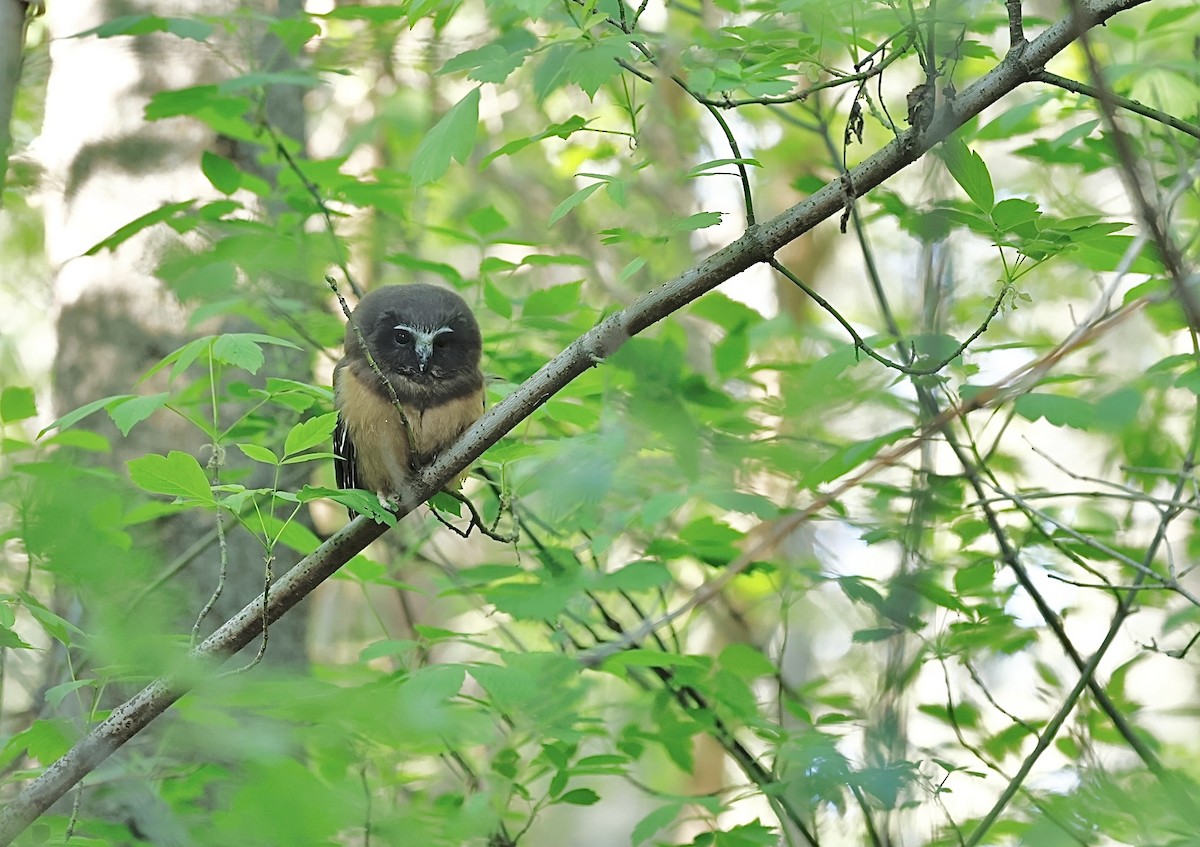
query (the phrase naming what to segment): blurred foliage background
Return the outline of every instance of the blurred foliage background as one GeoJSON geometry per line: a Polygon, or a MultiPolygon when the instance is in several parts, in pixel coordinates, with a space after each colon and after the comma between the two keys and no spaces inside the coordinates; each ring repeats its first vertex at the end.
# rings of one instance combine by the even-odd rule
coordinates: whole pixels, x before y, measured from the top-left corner
{"type": "MultiPolygon", "coordinates": [[[[22,837],[25,844],[645,844],[1194,844],[1199,826],[1195,635],[1197,327],[1187,313],[1197,246],[1198,6],[1154,0],[1123,11],[922,159],[807,235],[638,336],[554,396],[485,455],[464,493],[508,541],[454,535],[468,515],[439,497],[352,561],[241,656],[100,767],[22,837]],[[954,414],[1022,367],[1028,373],[989,408],[954,414]]],[[[588,328],[841,175],[997,66],[1021,24],[1031,39],[1071,11],[1071,2],[443,0],[383,3],[114,0],[82,7],[52,0],[44,15],[29,15],[0,220],[0,427],[0,730],[5,797],[46,768],[116,704],[185,660],[187,649],[344,522],[330,491],[331,371],[343,338],[342,295],[418,280],[457,289],[482,323],[490,403],[498,402],[588,328]]]]}

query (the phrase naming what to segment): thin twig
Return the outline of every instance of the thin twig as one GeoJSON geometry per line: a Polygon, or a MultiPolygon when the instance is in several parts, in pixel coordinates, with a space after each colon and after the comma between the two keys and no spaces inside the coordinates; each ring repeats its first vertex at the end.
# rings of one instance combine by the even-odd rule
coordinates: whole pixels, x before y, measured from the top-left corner
{"type": "MultiPolygon", "coordinates": [[[[1091,39],[1086,31],[1080,34],[1080,42],[1099,95],[1096,99],[1116,153],[1125,186],[1142,223],[1158,250],[1160,258],[1189,326],[1193,332],[1200,330],[1200,305],[1195,292],[1195,282],[1182,254],[1168,233],[1165,207],[1160,211],[1151,204],[1138,167],[1138,158],[1126,133],[1116,118],[1117,103],[1114,93],[1105,81],[1102,69],[1091,46],[1091,39]]],[[[1071,0],[1072,11],[1078,13],[1080,0],[1071,0]]]]}
{"type": "Polygon", "coordinates": [[[739,180],[742,190],[746,224],[748,228],[756,225],[756,218],[751,185],[748,170],[742,156],[738,142],[728,123],[714,106],[705,104],[706,109],[722,131],[731,150],[735,165],[738,171],[739,180]]]}
{"type": "MultiPolygon", "coordinates": [[[[218,542],[219,560],[217,582],[207,601],[197,616],[192,628],[190,646],[193,650],[199,639],[201,626],[222,595],[226,583],[228,568],[228,551],[223,522],[223,507],[217,506],[215,520],[216,537],[218,542]]],[[[214,443],[209,445],[212,452],[207,466],[210,473],[210,485],[215,486],[219,484],[220,468],[223,462],[224,450],[220,445],[214,443]]]]}
{"type": "Polygon", "coordinates": [[[906,28],[884,40],[874,51],[862,60],[856,63],[856,67],[869,64],[868,69],[844,74],[838,74],[833,78],[784,95],[767,95],[756,97],[735,98],[731,97],[714,98],[697,94],[693,95],[700,104],[722,108],[738,108],[751,105],[783,105],[804,101],[816,93],[841,86],[855,84],[861,85],[881,75],[892,64],[905,55],[913,43],[912,31],[906,28]],[[908,36],[903,42],[876,64],[873,60],[875,54],[902,35],[908,36]]]}
{"type": "MultiPolygon", "coordinates": [[[[1113,643],[1125,620],[1131,613],[1144,581],[1161,545],[1165,543],[1168,528],[1182,510],[1163,511],[1156,533],[1145,550],[1142,563],[1145,569],[1137,572],[1132,589],[1121,594],[1107,633],[1094,654],[1085,663],[1063,628],[1061,620],[1037,589],[991,507],[985,504],[981,510],[1001,551],[1001,557],[1038,608],[1039,613],[1079,671],[1079,679],[1056,713],[1043,729],[1042,736],[998,799],[973,832],[968,847],[973,847],[981,841],[1011,800],[1074,708],[1082,692],[1087,689],[1121,736],[1157,779],[1183,814],[1193,822],[1200,820],[1200,807],[1164,769],[1156,753],[1137,732],[1095,677],[1097,667],[1113,643]]],[[[1191,477],[1200,440],[1200,406],[1194,412],[1190,442],[1171,499],[1178,500],[1191,477]]],[[[947,440],[958,456],[969,481],[979,497],[983,497],[984,483],[980,469],[949,434],[947,440]]],[[[1193,350],[1200,353],[1196,333],[1191,332],[1193,350]]]]}
{"type": "Polygon", "coordinates": [[[222,677],[245,673],[260,664],[267,651],[269,634],[269,619],[266,611],[269,607],[270,593],[270,588],[274,578],[272,564],[274,558],[273,554],[268,553],[265,558],[263,577],[262,604],[263,612],[262,616],[261,641],[254,657],[244,665],[222,673],[222,677]]]}
{"type": "MultiPolygon", "coordinates": [[[[1115,106],[1151,119],[1198,139],[1200,139],[1200,127],[1163,111],[1147,106],[1135,100],[1109,92],[1108,97],[1115,106]]],[[[1105,94],[1101,89],[1042,69],[1035,73],[1031,79],[1071,92],[1099,100],[1105,94]]]]}
{"type": "Polygon", "coordinates": [[[272,125],[264,119],[260,121],[260,126],[271,138],[275,149],[312,198],[323,216],[324,224],[333,246],[337,265],[354,295],[361,299],[363,292],[354,280],[345,257],[345,248],[335,229],[332,219],[332,215],[315,184],[310,181],[276,133],[272,125]]]}
{"type": "MultiPolygon", "coordinates": [[[[939,656],[938,661],[942,668],[947,700],[946,707],[952,730],[959,744],[975,756],[983,765],[997,774],[1007,782],[1013,778],[978,747],[967,739],[959,723],[954,703],[949,671],[945,661],[939,656]]],[[[1033,793],[1022,787],[1021,792],[1035,808],[1082,847],[1087,847],[1090,843],[1055,813],[1033,793]]],[[[972,668],[965,661],[973,680],[978,684],[988,701],[1006,716],[1025,729],[1035,738],[1040,737],[1034,728],[999,707],[972,668]]],[[[961,845],[966,841],[956,826],[955,831],[961,845]]]]}
{"type": "Polygon", "coordinates": [[[390,399],[399,416],[406,435],[409,449],[410,464],[415,467],[418,455],[414,431],[399,399],[394,385],[382,372],[364,338],[361,328],[353,319],[351,310],[339,291],[335,280],[330,276],[325,276],[326,282],[336,296],[349,325],[353,330],[370,368],[387,390],[390,399]]]}
{"type": "Polygon", "coordinates": [[[478,528],[480,532],[489,538],[500,543],[511,544],[519,541],[520,527],[515,522],[511,532],[504,535],[494,532],[494,524],[491,528],[485,524],[476,508],[470,499],[460,492],[444,488],[441,493],[448,495],[466,507],[470,514],[470,521],[466,530],[461,529],[444,518],[436,507],[431,506],[430,511],[439,522],[463,538],[468,538],[473,528],[478,528]]]}
{"type": "MultiPolygon", "coordinates": [[[[1003,498],[1012,502],[1037,520],[1053,526],[1076,541],[1088,546],[1137,572],[1139,584],[1146,579],[1156,580],[1159,587],[1174,591],[1194,605],[1200,608],[1200,599],[1176,581],[1162,575],[1153,568],[1151,562],[1139,561],[1100,541],[1080,532],[1066,523],[1031,505],[1022,496],[1007,491],[993,483],[988,485],[1003,498]]],[[[1168,512],[1180,513],[1183,509],[1172,509],[1168,512]]]]}
{"type": "Polygon", "coordinates": [[[989,312],[978,327],[950,354],[934,365],[919,368],[894,361],[874,350],[853,327],[827,300],[774,258],[769,258],[767,263],[806,294],[841,325],[851,337],[854,347],[885,366],[910,376],[927,376],[936,374],[960,356],[977,339],[987,330],[992,320],[999,314],[1007,297],[1012,289],[1011,285],[1005,284],[996,298],[989,312]]]}
{"type": "Polygon", "coordinates": [[[1023,23],[1022,0],[1005,0],[1007,12],[1010,50],[1017,50],[1023,49],[1026,43],[1023,23]]]}

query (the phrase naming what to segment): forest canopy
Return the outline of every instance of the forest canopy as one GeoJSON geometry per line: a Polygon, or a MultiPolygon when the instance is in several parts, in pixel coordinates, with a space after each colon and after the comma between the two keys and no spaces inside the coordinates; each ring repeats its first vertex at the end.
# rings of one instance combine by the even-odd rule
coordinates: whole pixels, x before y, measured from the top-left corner
{"type": "Polygon", "coordinates": [[[1200,356],[1197,278],[1200,6],[1171,0],[763,0],[486,0],[54,3],[2,0],[4,151],[0,366],[0,844],[840,845],[1190,844],[1200,830],[1195,641],[1200,633],[1196,465],[1200,356]],[[353,307],[370,290],[429,283],[461,295],[482,330],[485,413],[463,436],[413,470],[395,501],[337,485],[333,374],[353,307]]]}

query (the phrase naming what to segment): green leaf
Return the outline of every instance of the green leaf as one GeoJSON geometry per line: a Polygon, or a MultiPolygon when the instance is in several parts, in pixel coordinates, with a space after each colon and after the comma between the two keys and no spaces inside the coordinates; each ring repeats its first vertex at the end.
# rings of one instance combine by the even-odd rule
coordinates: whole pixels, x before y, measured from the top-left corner
{"type": "Polygon", "coordinates": [[[300,349],[297,345],[289,341],[272,336],[255,333],[228,333],[217,337],[213,343],[212,354],[215,361],[241,368],[255,374],[264,363],[265,358],[260,345],[266,344],[286,347],[292,349],[300,349]]]}
{"type": "Polygon", "coordinates": [[[407,5],[382,4],[378,5],[348,4],[336,6],[322,16],[332,19],[347,20],[363,20],[378,24],[386,23],[405,19],[409,14],[409,9],[407,5]]]}
{"type": "Polygon", "coordinates": [[[684,218],[672,221],[668,231],[675,232],[690,232],[720,224],[723,217],[722,212],[709,211],[694,214],[684,218]]]}
{"type": "Polygon", "coordinates": [[[184,18],[163,17],[145,14],[123,15],[109,20],[97,27],[69,36],[75,38],[93,35],[102,38],[121,36],[135,36],[158,32],[166,32],[181,37],[201,42],[207,39],[215,29],[213,25],[199,20],[184,18]]]}
{"type": "Polygon", "coordinates": [[[27,649],[34,649],[33,646],[24,641],[14,630],[7,626],[0,624],[0,648],[27,649]]]}
{"type": "Polygon", "coordinates": [[[646,259],[640,256],[627,263],[619,273],[617,279],[619,283],[625,282],[646,266],[646,259]]]}
{"type": "Polygon", "coordinates": [[[191,364],[203,354],[210,351],[215,336],[205,336],[191,341],[169,354],[154,365],[140,378],[142,382],[169,365],[173,365],[171,376],[172,381],[187,369],[191,364]]]}
{"type": "Polygon", "coordinates": [[[1165,7],[1154,14],[1146,25],[1147,33],[1159,28],[1172,26],[1200,11],[1200,7],[1193,4],[1187,4],[1176,7],[1165,7]]]}
{"type": "Polygon", "coordinates": [[[584,267],[590,267],[593,261],[585,257],[571,254],[545,254],[535,253],[524,256],[518,265],[526,265],[538,267],[561,265],[584,267]]]}
{"type": "Polygon", "coordinates": [[[489,205],[471,212],[466,219],[467,224],[480,235],[486,238],[504,230],[509,226],[509,221],[493,206],[489,205]]]}
{"type": "Polygon", "coordinates": [[[1100,123],[1099,119],[1093,119],[1076,126],[1066,131],[1048,143],[1048,148],[1052,150],[1059,148],[1068,148],[1072,147],[1091,134],[1100,123]]]}
{"type": "Polygon", "coordinates": [[[500,156],[511,155],[533,144],[552,137],[565,139],[574,133],[586,127],[590,120],[574,115],[563,122],[552,125],[538,134],[510,141],[495,151],[487,155],[481,162],[481,167],[485,168],[492,161],[500,156]]]}
{"type": "Polygon", "coordinates": [[[774,830],[764,825],[759,820],[753,823],[735,826],[725,831],[717,831],[712,833],[713,837],[711,843],[713,847],[770,847],[779,843],[778,835],[774,830]]]}
{"type": "Polygon", "coordinates": [[[1200,367],[1190,369],[1180,374],[1175,381],[1175,385],[1180,388],[1190,391],[1200,397],[1200,367]]]}
{"type": "Polygon", "coordinates": [[[1037,113],[1043,106],[1055,99],[1055,94],[1048,92],[1030,98],[1006,110],[975,133],[974,138],[978,141],[989,141],[1012,138],[1039,130],[1041,126],[1037,113]]]}
{"type": "Polygon", "coordinates": [[[1094,422],[1097,428],[1114,432],[1122,430],[1135,424],[1143,402],[1143,394],[1135,388],[1127,387],[1109,394],[1097,401],[1094,407],[1094,422]]]}
{"type": "Polygon", "coordinates": [[[374,642],[363,648],[359,654],[359,661],[364,662],[379,658],[390,657],[406,657],[412,654],[419,646],[418,642],[406,639],[387,639],[374,642]]]}
{"type": "Polygon", "coordinates": [[[114,395],[96,400],[86,404],[64,415],[48,425],[37,434],[39,439],[48,432],[56,428],[64,430],[99,410],[106,408],[116,403],[128,400],[138,395],[124,394],[122,395],[114,395]]]}
{"type": "Polygon", "coordinates": [[[205,176],[216,189],[222,193],[228,195],[234,193],[241,185],[241,171],[228,159],[204,150],[201,160],[201,169],[205,176]]]}
{"type": "Polygon", "coordinates": [[[146,419],[154,412],[164,407],[168,402],[170,395],[166,392],[146,396],[138,396],[113,402],[107,408],[110,417],[123,434],[127,437],[134,425],[146,419]]]}
{"type": "Polygon", "coordinates": [[[992,585],[995,575],[995,566],[991,559],[983,559],[975,563],[958,569],[954,573],[954,580],[955,590],[961,594],[971,594],[988,588],[992,585]]]}
{"type": "MultiPolygon", "coordinates": [[[[250,134],[250,129],[243,117],[254,107],[253,101],[247,96],[222,91],[217,85],[203,85],[156,92],[144,109],[145,120],[151,121],[180,116],[191,116],[211,122],[220,121],[240,121],[242,134],[250,134]]],[[[229,124],[227,128],[232,131],[239,128],[229,124]]]]}
{"type": "Polygon", "coordinates": [[[506,3],[532,20],[537,20],[551,4],[552,0],[506,0],[506,3]]]}
{"type": "Polygon", "coordinates": [[[909,584],[921,595],[935,604],[956,611],[965,611],[964,605],[956,595],[928,577],[920,577],[909,584]]]}
{"type": "Polygon", "coordinates": [[[566,792],[556,799],[555,803],[561,803],[580,806],[587,806],[595,804],[601,799],[598,793],[591,789],[587,788],[579,788],[566,792]]]}
{"type": "Polygon", "coordinates": [[[629,56],[629,45],[621,36],[611,36],[586,42],[582,48],[575,50],[567,65],[570,80],[579,85],[589,98],[593,98],[601,86],[622,70],[617,60],[629,56]]]}
{"type": "Polygon", "coordinates": [[[483,258],[480,264],[480,272],[485,274],[510,273],[519,266],[515,263],[497,256],[488,256],[483,258]]]}
{"type": "MultiPolygon", "coordinates": [[[[541,52],[541,62],[536,65],[533,75],[533,89],[537,102],[541,103],[554,91],[561,87],[569,79],[569,63],[575,52],[573,46],[566,44],[553,44],[547,49],[541,52]]],[[[544,0],[534,0],[539,3],[544,0]]]]}
{"type": "Polygon", "coordinates": [[[171,291],[180,299],[186,301],[198,300],[208,302],[226,300],[235,296],[237,288],[238,272],[236,265],[228,261],[205,261],[198,258],[175,264],[161,263],[156,275],[168,285],[171,291]]]}
{"type": "MultiPolygon", "coordinates": [[[[751,158],[724,158],[707,161],[692,168],[685,174],[685,178],[694,178],[700,176],[714,175],[707,172],[729,165],[739,165],[754,167],[762,167],[761,161],[751,158]]],[[[823,182],[817,187],[823,187],[823,182]]]]}
{"type": "Polygon", "coordinates": [[[671,579],[671,573],[662,563],[655,560],[640,560],[628,564],[618,570],[603,575],[599,581],[597,588],[601,590],[642,591],[651,590],[669,583],[671,579]]]}
{"type": "MultiPolygon", "coordinates": [[[[1082,243],[1076,255],[1080,263],[1090,270],[1105,272],[1113,272],[1126,261],[1126,254],[1135,241],[1133,236],[1114,234],[1082,243]]],[[[1128,272],[1146,274],[1164,274],[1165,270],[1156,248],[1150,243],[1146,243],[1131,264],[1127,267],[1128,272]]],[[[1079,233],[1072,233],[1072,240],[1079,240],[1079,233]]]]}
{"type": "Polygon", "coordinates": [[[293,54],[299,54],[304,46],[311,40],[321,35],[321,27],[314,21],[306,17],[282,18],[271,21],[268,30],[282,42],[288,51],[293,54]]]}
{"type": "Polygon", "coordinates": [[[884,605],[884,600],[881,594],[869,584],[867,578],[852,576],[836,578],[839,587],[848,598],[855,602],[860,602],[880,611],[884,605]]]}
{"type": "Polygon", "coordinates": [[[318,416],[296,424],[289,432],[285,440],[284,451],[284,456],[291,456],[302,452],[330,440],[336,424],[338,415],[334,412],[318,416]]]}
{"type": "Polygon", "coordinates": [[[274,466],[280,465],[281,463],[278,457],[269,449],[265,447],[251,443],[237,443],[236,445],[243,454],[254,461],[274,466]]]}
{"type": "MultiPolygon", "coordinates": [[[[295,520],[284,521],[269,514],[262,514],[256,519],[261,520],[262,528],[267,537],[276,543],[286,545],[301,555],[307,555],[320,546],[321,541],[312,530],[295,520]]],[[[298,498],[282,498],[282,492],[275,493],[287,502],[296,502],[298,498]]]]}
{"type": "Polygon", "coordinates": [[[0,393],[0,421],[11,423],[30,418],[36,415],[36,405],[34,392],[31,388],[22,386],[9,386],[0,393]]]}
{"type": "Polygon", "coordinates": [[[1032,422],[1042,418],[1056,426],[1066,426],[1081,430],[1089,430],[1094,422],[1095,411],[1091,404],[1079,398],[1034,392],[1017,397],[1014,407],[1018,414],[1032,422]]]}
{"type": "Polygon", "coordinates": [[[88,687],[96,687],[97,681],[93,679],[84,679],[82,680],[74,680],[54,686],[45,692],[46,701],[50,703],[53,707],[57,709],[68,695],[80,689],[88,687]]]}
{"type": "Polygon", "coordinates": [[[470,78],[482,82],[501,83],[524,61],[527,54],[515,56],[498,44],[491,43],[479,48],[468,50],[458,54],[445,62],[435,75],[441,75],[455,73],[465,70],[471,70],[470,78]]]}
{"type": "Polygon", "coordinates": [[[129,461],[128,468],[132,481],[140,487],[149,492],[209,503],[214,503],[213,494],[204,471],[192,455],[179,451],[172,451],[166,456],[151,454],[129,461]]]}
{"type": "Polygon", "coordinates": [[[383,523],[393,527],[397,521],[396,517],[380,503],[377,495],[368,491],[357,489],[336,489],[306,485],[297,494],[298,501],[305,503],[320,499],[330,499],[360,514],[366,515],[379,523],[383,523]]]}
{"type": "Polygon", "coordinates": [[[179,37],[200,42],[205,41],[214,32],[215,27],[207,22],[184,18],[168,18],[166,31],[179,37]]]}
{"type": "Polygon", "coordinates": [[[526,299],[522,309],[522,318],[539,317],[546,317],[562,315],[573,311],[578,305],[582,285],[582,281],[576,281],[534,291],[526,299]]]}
{"type": "Polygon", "coordinates": [[[1009,198],[997,203],[991,211],[991,220],[1000,232],[1010,232],[1017,227],[1035,220],[1041,215],[1036,203],[1026,200],[1015,198],[1009,198]]]}
{"type": "Polygon", "coordinates": [[[607,184],[603,181],[598,181],[578,190],[559,203],[549,217],[548,225],[552,225],[565,216],[581,204],[600,188],[607,184]]]}
{"type": "Polygon", "coordinates": [[[761,314],[752,308],[732,298],[720,291],[713,291],[693,303],[688,310],[690,314],[712,322],[728,331],[740,330],[748,325],[761,323],[763,319],[761,314]]]}
{"type": "Polygon", "coordinates": [[[410,173],[415,186],[425,185],[441,177],[447,169],[452,158],[464,164],[474,146],[478,122],[480,91],[478,87],[473,89],[448,111],[423,138],[416,152],[410,173]]]}
{"type": "Polygon", "coordinates": [[[452,266],[443,262],[429,261],[403,252],[386,256],[384,260],[397,266],[417,271],[437,274],[442,277],[454,287],[460,287],[462,283],[462,275],[452,266]]]}
{"type": "Polygon", "coordinates": [[[481,591],[482,595],[500,611],[517,619],[540,620],[549,620],[561,613],[578,593],[579,587],[567,579],[547,579],[537,583],[510,582],[490,587],[481,591]]]}
{"type": "Polygon", "coordinates": [[[13,735],[5,745],[0,761],[9,762],[26,750],[32,758],[45,762],[51,762],[59,758],[70,749],[76,735],[69,721],[65,719],[37,719],[26,729],[13,735]]]}
{"type": "Polygon", "coordinates": [[[603,660],[603,668],[609,669],[629,667],[690,668],[706,668],[712,663],[708,657],[695,656],[637,648],[622,651],[603,660]]]}
{"type": "Polygon", "coordinates": [[[71,634],[82,635],[82,631],[76,626],[44,606],[38,599],[28,592],[22,592],[20,596],[25,608],[49,636],[65,646],[72,646],[71,634]]]}
{"type": "Polygon", "coordinates": [[[992,180],[985,164],[979,156],[968,148],[962,140],[952,136],[941,145],[942,158],[952,176],[978,208],[987,213],[991,212],[995,204],[992,180]]]}
{"type": "Polygon", "coordinates": [[[522,64],[537,45],[537,38],[524,27],[515,27],[503,33],[499,39],[482,47],[461,53],[446,62],[437,73],[439,75],[469,70],[468,78],[481,82],[502,83],[522,64]]]}
{"type": "Polygon", "coordinates": [[[656,809],[644,817],[636,824],[631,833],[630,840],[632,847],[637,847],[653,838],[655,834],[671,825],[679,814],[681,806],[677,804],[670,804],[656,809]]]}
{"type": "Polygon", "coordinates": [[[840,477],[874,457],[882,448],[910,436],[914,430],[906,427],[898,429],[880,436],[855,443],[841,449],[807,473],[803,481],[804,487],[814,487],[840,477]]]}
{"type": "Polygon", "coordinates": [[[733,643],[722,650],[717,660],[720,667],[733,673],[745,680],[751,680],[764,676],[773,676],[779,671],[772,662],[765,656],[761,650],[744,643],[733,643]]]}
{"type": "Polygon", "coordinates": [[[161,17],[147,14],[133,14],[118,16],[106,21],[101,25],[74,34],[71,38],[79,38],[94,35],[104,38],[126,35],[138,35],[162,30],[165,19],[161,17]]]}
{"type": "Polygon", "coordinates": [[[722,567],[736,556],[738,546],[744,537],[742,532],[709,516],[705,515],[694,519],[681,529],[678,534],[678,540],[687,546],[687,554],[697,558],[714,567],[722,567]]]}
{"type": "Polygon", "coordinates": [[[308,452],[298,455],[289,457],[283,460],[281,464],[288,465],[317,461],[335,461],[340,457],[332,452],[321,452],[308,452]]]}
{"type": "Polygon", "coordinates": [[[141,216],[119,228],[109,236],[88,249],[83,255],[90,256],[97,254],[102,250],[115,250],[118,246],[142,231],[158,223],[167,221],[173,218],[179,213],[190,209],[195,205],[195,200],[187,200],[162,206],[141,216]]]}
{"type": "Polygon", "coordinates": [[[256,341],[241,334],[220,335],[213,343],[212,352],[213,360],[239,367],[252,373],[257,373],[265,361],[265,357],[260,346],[256,341]]]}
{"type": "Polygon", "coordinates": [[[490,281],[485,281],[483,291],[484,303],[491,311],[501,317],[508,319],[512,317],[513,312],[511,300],[503,294],[501,290],[490,281]]]}

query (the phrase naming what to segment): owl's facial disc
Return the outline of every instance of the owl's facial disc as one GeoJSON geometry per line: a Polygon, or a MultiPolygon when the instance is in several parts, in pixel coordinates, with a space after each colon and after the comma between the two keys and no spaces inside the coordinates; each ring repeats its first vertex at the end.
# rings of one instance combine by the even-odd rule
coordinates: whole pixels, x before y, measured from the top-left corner
{"type": "Polygon", "coordinates": [[[430,330],[403,324],[399,324],[393,327],[397,343],[404,345],[411,344],[417,357],[419,370],[423,375],[427,370],[429,362],[435,347],[447,341],[442,336],[453,333],[453,329],[445,326],[430,330]]]}

